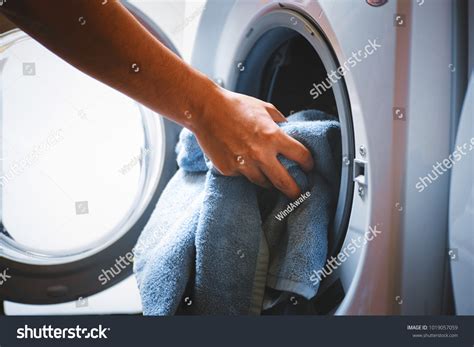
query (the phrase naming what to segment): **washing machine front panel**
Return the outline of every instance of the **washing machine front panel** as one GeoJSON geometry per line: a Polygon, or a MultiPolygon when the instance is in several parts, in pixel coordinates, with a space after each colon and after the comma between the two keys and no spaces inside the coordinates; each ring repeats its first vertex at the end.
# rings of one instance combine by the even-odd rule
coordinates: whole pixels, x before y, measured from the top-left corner
{"type": "MultiPolygon", "coordinates": [[[[166,39],[179,51],[181,56],[185,61],[189,61],[194,47],[196,30],[204,13],[215,8],[215,4],[210,4],[205,0],[127,0],[126,3],[143,13],[153,25],[158,24],[161,31],[166,34],[166,39]]],[[[212,14],[217,16],[220,14],[212,14]]]]}
{"type": "Polygon", "coordinates": [[[416,314],[435,315],[444,314],[442,303],[444,299],[447,278],[445,270],[448,265],[448,245],[449,171],[420,191],[418,182],[429,174],[433,176],[432,171],[437,162],[449,157],[454,136],[455,121],[458,117],[453,110],[456,103],[454,95],[455,87],[454,81],[461,68],[453,70],[455,59],[455,42],[459,40],[454,31],[456,16],[454,9],[463,2],[435,0],[420,6],[414,2],[411,7],[411,14],[409,18],[410,40],[408,67],[409,84],[407,90],[408,97],[406,103],[407,117],[406,132],[406,163],[403,175],[403,193],[401,202],[403,209],[398,213],[404,218],[399,227],[402,239],[400,279],[401,283],[400,294],[404,303],[398,304],[401,314],[411,315],[416,314]]]}
{"type": "MultiPolygon", "coordinates": [[[[364,235],[371,228],[380,231],[376,238],[368,242],[334,272],[341,280],[347,295],[338,310],[337,314],[387,314],[404,312],[402,302],[416,300],[415,290],[402,290],[416,284],[417,270],[401,259],[405,256],[416,262],[416,231],[408,226],[405,214],[410,203],[417,204],[420,196],[415,196],[406,189],[407,181],[424,168],[409,155],[413,149],[429,144],[431,150],[426,153],[423,162],[429,162],[433,156],[444,152],[449,136],[449,115],[437,124],[429,124],[423,119],[409,119],[420,113],[419,92],[413,87],[424,75],[412,69],[412,62],[431,62],[428,51],[422,54],[422,46],[435,47],[435,37],[443,37],[441,48],[444,53],[429,66],[431,75],[442,69],[442,64],[449,66],[450,49],[445,45],[444,37],[451,35],[450,24],[434,26],[440,17],[449,17],[451,3],[436,0],[430,8],[425,10],[415,3],[406,1],[390,1],[379,7],[370,6],[367,2],[355,0],[339,1],[220,1],[222,9],[221,24],[213,30],[218,33],[205,52],[197,44],[193,61],[206,73],[231,90],[237,73],[245,73],[244,50],[249,45],[241,44],[253,36],[252,23],[263,25],[265,15],[279,11],[295,14],[286,17],[288,22],[279,26],[292,27],[302,21],[309,21],[308,32],[315,26],[327,42],[339,66],[351,65],[342,78],[347,90],[353,129],[354,154],[351,160],[355,184],[349,223],[343,248],[364,235]],[[437,135],[439,141],[413,135],[420,130],[420,121],[437,135]],[[433,15],[433,20],[422,19],[423,13],[433,15]],[[428,37],[420,32],[434,33],[428,37]],[[405,179],[408,167],[410,176],[405,179]]],[[[439,250],[443,218],[434,200],[425,204],[428,215],[436,217],[424,221],[436,230],[436,242],[431,243],[427,252],[434,256],[439,250]]],[[[429,272],[422,290],[428,293],[430,310],[436,310],[436,300],[441,294],[437,289],[441,280],[438,272],[429,272]]],[[[440,97],[426,108],[436,114],[449,107],[449,97],[440,97]]],[[[211,24],[203,20],[197,39],[203,41],[205,32],[210,32],[211,24]]],[[[424,313],[424,307],[414,304],[411,313],[424,313]]],[[[311,83],[307,88],[307,96],[311,97],[311,83]]],[[[423,88],[429,90],[430,86],[423,82],[423,88]]],[[[408,216],[413,223],[413,210],[408,216]]],[[[429,92],[422,101],[428,102],[429,92]]],[[[449,83],[437,89],[449,88],[449,83]]],[[[446,189],[439,185],[438,191],[446,189]]]]}
{"type": "Polygon", "coordinates": [[[470,80],[459,125],[455,147],[458,151],[457,155],[461,155],[460,151],[467,154],[455,164],[452,170],[450,195],[449,218],[449,248],[447,254],[450,260],[456,315],[474,315],[474,301],[472,295],[474,288],[474,188],[473,180],[474,176],[474,129],[473,117],[474,113],[474,73],[471,73],[470,80]]]}

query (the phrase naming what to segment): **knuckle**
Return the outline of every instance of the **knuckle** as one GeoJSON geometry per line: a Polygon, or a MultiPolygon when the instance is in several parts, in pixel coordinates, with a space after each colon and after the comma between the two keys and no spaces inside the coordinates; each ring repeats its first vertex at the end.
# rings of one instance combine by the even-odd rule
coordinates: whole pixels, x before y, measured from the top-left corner
{"type": "Polygon", "coordinates": [[[218,170],[223,174],[221,175],[227,176],[231,176],[235,174],[235,170],[229,167],[225,167],[221,168],[218,168],[218,170]]]}
{"type": "Polygon", "coordinates": [[[265,159],[266,155],[266,151],[262,149],[253,149],[249,155],[252,160],[259,162],[263,162],[265,159]]]}
{"type": "Polygon", "coordinates": [[[273,143],[277,141],[283,135],[283,131],[277,126],[266,130],[262,133],[263,140],[268,143],[273,143]]]}
{"type": "Polygon", "coordinates": [[[276,178],[273,183],[274,183],[275,187],[280,190],[286,190],[288,187],[289,186],[287,180],[283,178],[276,178]]]}
{"type": "Polygon", "coordinates": [[[257,160],[259,156],[259,150],[250,148],[247,153],[247,157],[253,160],[257,160]]]}

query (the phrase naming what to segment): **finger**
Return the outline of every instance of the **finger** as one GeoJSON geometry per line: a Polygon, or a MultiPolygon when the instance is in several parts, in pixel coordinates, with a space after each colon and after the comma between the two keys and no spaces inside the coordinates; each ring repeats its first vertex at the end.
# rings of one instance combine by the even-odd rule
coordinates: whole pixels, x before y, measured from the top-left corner
{"type": "Polygon", "coordinates": [[[259,186],[266,188],[270,188],[272,185],[262,172],[257,166],[253,165],[251,166],[246,166],[246,167],[239,170],[241,174],[245,176],[249,181],[259,186]]]}
{"type": "Polygon", "coordinates": [[[286,122],[287,120],[284,116],[273,104],[269,103],[267,103],[266,109],[274,121],[278,123],[281,122],[286,122]]]}
{"type": "Polygon", "coordinates": [[[279,139],[279,146],[277,147],[277,151],[288,159],[292,160],[297,163],[306,171],[311,171],[314,165],[314,161],[312,157],[311,153],[303,144],[283,132],[283,136],[279,139]]]}
{"type": "Polygon", "coordinates": [[[260,167],[263,172],[266,176],[272,183],[275,187],[287,196],[292,199],[296,199],[301,193],[300,189],[294,180],[283,166],[277,159],[275,156],[267,164],[266,166],[262,166],[260,167]]]}
{"type": "Polygon", "coordinates": [[[214,163],[213,164],[214,167],[221,175],[226,176],[238,176],[240,173],[236,170],[220,165],[219,166],[214,163]]]}

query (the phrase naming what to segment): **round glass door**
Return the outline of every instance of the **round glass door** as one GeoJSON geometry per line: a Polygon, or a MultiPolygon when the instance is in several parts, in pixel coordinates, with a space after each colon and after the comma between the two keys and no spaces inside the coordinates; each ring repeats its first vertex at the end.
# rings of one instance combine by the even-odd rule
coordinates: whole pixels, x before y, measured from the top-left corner
{"type": "Polygon", "coordinates": [[[147,111],[132,100],[75,69],[18,30],[3,36],[1,45],[4,49],[2,60],[1,156],[2,222],[4,228],[0,237],[5,245],[4,250],[11,258],[33,263],[55,263],[75,257],[83,257],[106,246],[127,231],[126,225],[137,213],[138,202],[145,200],[152,190],[146,188],[155,184],[159,174],[152,175],[152,182],[146,180],[148,171],[152,166],[161,167],[163,159],[163,122],[147,119],[147,111]],[[151,144],[151,131],[161,135],[151,144]]]}

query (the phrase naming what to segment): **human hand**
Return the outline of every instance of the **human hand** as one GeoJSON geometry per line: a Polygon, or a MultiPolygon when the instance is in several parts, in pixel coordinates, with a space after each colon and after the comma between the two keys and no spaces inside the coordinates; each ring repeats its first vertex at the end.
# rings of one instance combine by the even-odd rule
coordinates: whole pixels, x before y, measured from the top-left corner
{"type": "Polygon", "coordinates": [[[192,128],[202,149],[221,173],[227,176],[244,175],[252,182],[263,187],[271,187],[272,184],[291,199],[296,199],[301,193],[300,189],[284,167],[277,158],[278,153],[296,162],[307,172],[313,168],[313,160],[309,151],[302,144],[285,133],[275,122],[286,122],[285,117],[271,104],[252,97],[228,91],[219,87],[215,92],[208,94],[204,109],[200,115],[200,119],[192,128]]]}

